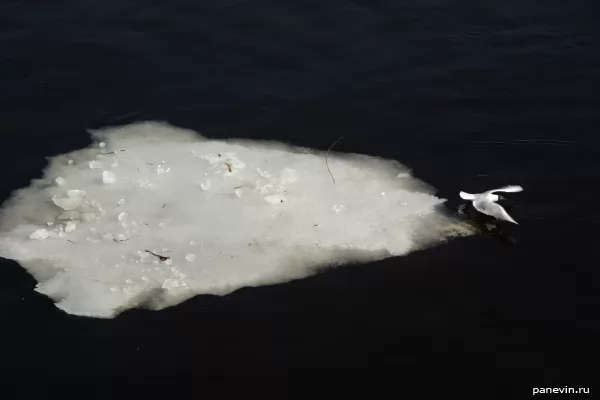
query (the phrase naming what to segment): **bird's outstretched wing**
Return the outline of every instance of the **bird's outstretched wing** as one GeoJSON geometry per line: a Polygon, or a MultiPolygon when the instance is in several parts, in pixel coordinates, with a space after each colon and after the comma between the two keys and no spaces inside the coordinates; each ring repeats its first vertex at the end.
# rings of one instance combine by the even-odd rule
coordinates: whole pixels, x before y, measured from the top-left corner
{"type": "Polygon", "coordinates": [[[498,191],[503,192],[519,192],[523,191],[523,188],[521,186],[515,185],[509,185],[511,186],[507,186],[500,188],[487,191],[486,193],[493,193],[498,191]]]}
{"type": "Polygon", "coordinates": [[[498,219],[505,220],[513,223],[518,224],[505,210],[502,206],[494,202],[485,200],[481,200],[477,201],[473,201],[473,205],[475,209],[484,214],[492,216],[498,219]]]}
{"type": "Polygon", "coordinates": [[[475,198],[476,197],[472,194],[467,193],[462,191],[460,191],[459,194],[461,198],[467,200],[471,200],[475,198]]]}

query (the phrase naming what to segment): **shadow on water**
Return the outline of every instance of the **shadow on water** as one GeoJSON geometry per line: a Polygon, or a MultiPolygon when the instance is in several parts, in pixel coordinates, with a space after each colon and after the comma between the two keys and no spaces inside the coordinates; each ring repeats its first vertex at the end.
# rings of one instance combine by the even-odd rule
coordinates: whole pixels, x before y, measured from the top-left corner
{"type": "MultiPolygon", "coordinates": [[[[510,246],[517,245],[517,241],[514,235],[509,232],[506,225],[511,224],[510,222],[500,221],[495,218],[479,212],[473,207],[472,203],[459,205],[456,215],[475,228],[478,233],[510,246]]],[[[514,208],[514,204],[503,202],[499,202],[510,215],[510,210],[514,208]]]]}

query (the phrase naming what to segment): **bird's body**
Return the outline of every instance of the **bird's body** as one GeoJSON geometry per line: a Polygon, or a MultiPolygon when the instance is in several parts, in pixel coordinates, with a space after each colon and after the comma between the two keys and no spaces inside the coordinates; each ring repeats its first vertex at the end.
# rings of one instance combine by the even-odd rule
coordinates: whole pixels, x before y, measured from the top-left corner
{"type": "Polygon", "coordinates": [[[496,203],[502,197],[493,193],[496,192],[519,192],[524,190],[521,186],[512,185],[487,191],[479,194],[471,194],[460,191],[460,197],[466,200],[471,200],[473,205],[476,210],[484,214],[503,220],[518,224],[506,211],[503,207],[496,203]]]}

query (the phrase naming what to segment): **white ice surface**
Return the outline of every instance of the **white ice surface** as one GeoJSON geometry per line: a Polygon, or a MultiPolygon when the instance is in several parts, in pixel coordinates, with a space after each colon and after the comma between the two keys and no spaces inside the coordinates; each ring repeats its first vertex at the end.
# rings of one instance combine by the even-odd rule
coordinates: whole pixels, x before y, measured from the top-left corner
{"type": "Polygon", "coordinates": [[[16,190],[0,211],[0,256],[16,260],[39,281],[36,290],[52,298],[60,309],[75,315],[110,318],[127,309],[137,307],[159,309],[177,304],[197,294],[224,295],[242,287],[284,282],[316,273],[317,268],[355,261],[363,262],[405,254],[413,250],[442,241],[449,236],[470,233],[463,225],[439,212],[438,207],[444,200],[434,197],[429,187],[413,178],[407,169],[395,161],[354,154],[329,153],[328,162],[336,183],[331,179],[325,163],[325,152],[289,146],[280,143],[243,140],[210,140],[194,132],[159,123],[140,123],[91,133],[96,143],[88,148],[52,158],[43,178],[33,181],[29,187],[16,190]]]}

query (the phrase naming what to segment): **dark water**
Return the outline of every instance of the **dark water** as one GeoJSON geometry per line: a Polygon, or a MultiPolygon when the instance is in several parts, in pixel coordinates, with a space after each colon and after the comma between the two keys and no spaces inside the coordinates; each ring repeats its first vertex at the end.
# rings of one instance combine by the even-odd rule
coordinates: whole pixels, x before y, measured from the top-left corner
{"type": "Polygon", "coordinates": [[[324,150],[343,134],[335,149],[397,159],[412,168],[416,176],[435,186],[451,208],[459,205],[458,190],[476,192],[507,184],[521,184],[526,190],[511,197],[515,204],[511,213],[520,224],[502,227],[516,242],[515,246],[484,236],[461,239],[404,257],[366,265],[341,268],[285,285],[241,290],[225,298],[200,297],[161,312],[130,311],[109,322],[64,316],[48,299],[33,292],[35,281],[14,263],[4,261],[0,269],[0,307],[3,376],[82,379],[97,376],[139,382],[221,378],[229,381],[228,390],[236,390],[237,379],[259,377],[256,386],[292,385],[279,395],[314,393],[307,378],[352,372],[400,386],[427,378],[427,382],[523,384],[527,396],[534,386],[594,385],[599,332],[599,213],[595,207],[600,191],[599,127],[600,123],[600,4],[596,1],[452,1],[438,0],[378,1],[213,1],[212,6],[188,0],[154,1],[6,1],[0,7],[0,131],[2,198],[41,174],[46,157],[89,145],[87,129],[142,120],[162,120],[215,137],[269,138],[324,150]]]}

